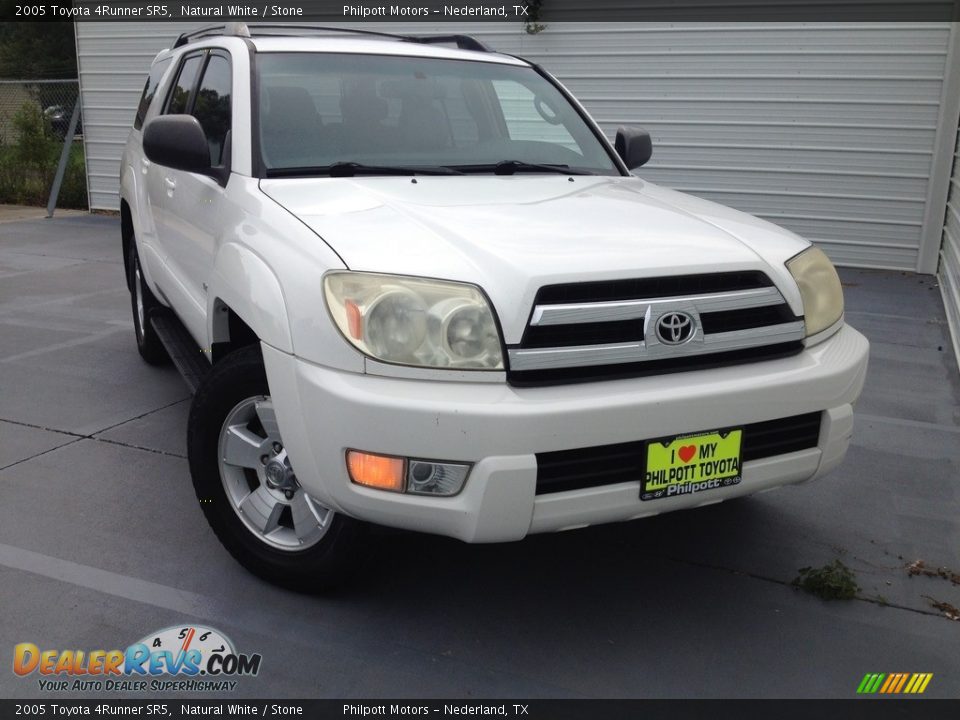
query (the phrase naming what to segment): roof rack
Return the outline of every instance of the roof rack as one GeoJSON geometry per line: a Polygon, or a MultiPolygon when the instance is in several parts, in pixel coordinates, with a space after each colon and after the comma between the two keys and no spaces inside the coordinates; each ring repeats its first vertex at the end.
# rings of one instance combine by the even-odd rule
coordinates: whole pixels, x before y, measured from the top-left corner
{"type": "Polygon", "coordinates": [[[249,28],[243,23],[226,23],[224,24],[207,25],[179,35],[173,46],[174,49],[187,45],[191,41],[208,37],[229,35],[243,37],[250,37],[249,28]]]}
{"type": "Polygon", "coordinates": [[[454,43],[458,49],[482,52],[494,52],[490,47],[473,37],[461,34],[439,35],[405,35],[376,31],[330,26],[295,23],[256,24],[251,27],[241,22],[233,22],[224,24],[208,25],[180,35],[172,48],[182,47],[192,41],[208,37],[222,36],[226,35],[242,37],[271,36],[285,37],[303,35],[303,31],[348,33],[422,44],[437,44],[454,43]]]}
{"type": "Polygon", "coordinates": [[[454,34],[450,35],[407,36],[396,36],[404,41],[425,44],[441,44],[453,42],[460,49],[491,53],[489,52],[495,52],[488,46],[482,42],[471,36],[460,34],[454,34]]]}

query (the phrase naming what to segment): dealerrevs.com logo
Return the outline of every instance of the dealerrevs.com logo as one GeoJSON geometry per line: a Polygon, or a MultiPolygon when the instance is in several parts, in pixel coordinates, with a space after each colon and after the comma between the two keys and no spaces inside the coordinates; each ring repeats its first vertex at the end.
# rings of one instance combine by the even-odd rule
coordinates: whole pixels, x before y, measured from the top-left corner
{"type": "Polygon", "coordinates": [[[27,641],[14,647],[13,672],[22,677],[38,675],[39,689],[43,691],[151,692],[166,691],[233,691],[237,685],[236,677],[257,675],[261,666],[262,655],[238,653],[230,640],[217,629],[199,626],[172,626],[148,635],[125,649],[104,650],[44,649],[27,641]]]}

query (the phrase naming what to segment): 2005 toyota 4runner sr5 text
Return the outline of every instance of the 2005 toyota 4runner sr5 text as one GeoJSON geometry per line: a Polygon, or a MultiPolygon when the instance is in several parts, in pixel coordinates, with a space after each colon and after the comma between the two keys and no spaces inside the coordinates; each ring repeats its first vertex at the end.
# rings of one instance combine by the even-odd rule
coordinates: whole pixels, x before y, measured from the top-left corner
{"type": "Polygon", "coordinates": [[[854,403],[864,383],[869,343],[844,322],[841,283],[825,253],[791,232],[737,211],[656,186],[630,173],[651,156],[650,136],[639,128],[620,128],[613,147],[581,106],[553,77],[532,62],[495,52],[467,36],[419,37],[228,25],[183,35],[153,63],[123,156],[121,190],[123,248],[140,355],[150,364],[173,360],[195,390],[188,426],[189,467],[201,507],[223,545],[249,570],[280,584],[307,590],[325,587],[356,565],[364,522],[433,533],[473,542],[495,542],[700,506],[822,476],[840,463],[851,439],[854,403]]]}

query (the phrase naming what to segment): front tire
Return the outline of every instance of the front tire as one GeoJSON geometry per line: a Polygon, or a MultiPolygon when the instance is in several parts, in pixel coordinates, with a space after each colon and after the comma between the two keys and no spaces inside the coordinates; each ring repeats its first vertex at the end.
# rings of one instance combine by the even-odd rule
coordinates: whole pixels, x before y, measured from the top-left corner
{"type": "Polygon", "coordinates": [[[167,352],[150,321],[150,314],[161,305],[145,283],[135,243],[131,241],[127,265],[130,275],[131,305],[138,351],[144,361],[151,365],[162,365],[167,364],[171,361],[167,352]]]}
{"type": "Polygon", "coordinates": [[[318,504],[297,483],[279,432],[259,346],[251,346],[233,352],[214,366],[194,397],[188,424],[188,457],[196,495],[210,525],[225,548],[248,570],[271,582],[299,591],[316,592],[338,584],[358,561],[362,524],[318,504]]]}

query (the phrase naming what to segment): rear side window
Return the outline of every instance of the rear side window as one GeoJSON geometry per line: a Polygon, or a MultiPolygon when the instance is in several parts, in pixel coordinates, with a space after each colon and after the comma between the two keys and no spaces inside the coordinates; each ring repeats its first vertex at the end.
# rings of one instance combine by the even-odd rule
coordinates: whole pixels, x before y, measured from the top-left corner
{"type": "Polygon", "coordinates": [[[182,114],[186,112],[192,89],[203,58],[201,54],[186,59],[181,67],[175,84],[170,95],[167,106],[166,114],[182,114]]]}
{"type": "Polygon", "coordinates": [[[227,136],[231,128],[231,105],[232,91],[231,68],[228,59],[218,54],[212,54],[206,66],[193,106],[191,114],[196,117],[204,131],[209,145],[212,165],[222,165],[227,136]]]}
{"type": "Polygon", "coordinates": [[[156,93],[159,82],[170,63],[171,59],[167,58],[154,64],[149,73],[138,107],[134,123],[134,128],[139,130],[142,126],[150,106],[156,93]]]}

